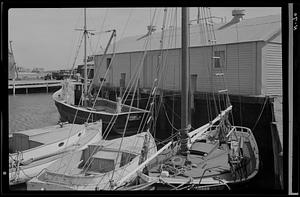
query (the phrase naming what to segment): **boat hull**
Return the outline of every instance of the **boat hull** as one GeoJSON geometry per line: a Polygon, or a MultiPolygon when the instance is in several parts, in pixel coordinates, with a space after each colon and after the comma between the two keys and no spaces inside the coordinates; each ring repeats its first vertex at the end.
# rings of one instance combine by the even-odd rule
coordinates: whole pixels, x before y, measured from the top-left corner
{"type": "Polygon", "coordinates": [[[56,98],[56,95],[60,93],[61,89],[54,94],[53,98],[58,111],[60,115],[60,122],[66,122],[78,124],[82,124],[86,122],[92,122],[97,121],[101,119],[103,124],[103,132],[104,136],[107,132],[113,132],[111,133],[122,135],[124,131],[125,125],[126,125],[126,134],[130,135],[145,131],[145,128],[141,128],[140,125],[144,125],[148,111],[140,110],[142,111],[136,111],[128,113],[118,113],[120,114],[112,113],[103,113],[100,111],[91,110],[87,108],[74,106],[66,103],[56,98]],[[128,118],[128,123],[126,124],[127,120],[128,118]]]}
{"type": "MultiPolygon", "coordinates": [[[[103,140],[91,145],[89,149],[74,152],[72,155],[67,155],[52,165],[46,170],[42,171],[39,175],[34,178],[27,183],[27,190],[105,190],[111,190],[111,186],[110,183],[115,183],[138,167],[141,159],[140,154],[145,144],[145,139],[146,133],[141,133],[133,136],[125,137],[123,139],[119,138],[111,140],[103,140]],[[100,151],[107,150],[107,152],[101,152],[101,158],[106,158],[117,159],[113,153],[118,153],[119,150],[122,153],[129,153],[134,154],[134,158],[127,160],[120,155],[118,162],[116,161],[115,169],[112,169],[108,171],[95,171],[95,168],[83,168],[86,164],[83,156],[92,151],[95,156],[97,151],[100,151]],[[70,166],[64,165],[71,162],[70,166]],[[108,152],[111,156],[106,157],[108,152]],[[123,146],[119,147],[121,143],[123,146]],[[95,153],[94,150],[97,150],[95,153]]],[[[154,138],[148,132],[147,136],[149,149],[145,159],[150,157],[157,152],[154,138]]],[[[129,176],[128,181],[133,179],[137,176],[129,176]]],[[[100,166],[98,162],[96,166],[100,166]]],[[[90,163],[89,165],[94,165],[90,163]]]]}
{"type": "Polygon", "coordinates": [[[177,156],[176,153],[179,148],[179,144],[174,147],[170,146],[166,149],[154,159],[148,163],[148,174],[140,173],[138,181],[141,187],[135,186],[135,190],[143,190],[151,188],[155,188],[155,190],[170,190],[186,188],[186,189],[203,190],[207,190],[230,189],[230,187],[248,182],[255,177],[259,169],[259,156],[257,144],[250,129],[243,127],[235,127],[237,130],[236,135],[240,138],[244,139],[243,145],[244,159],[242,163],[233,169],[230,166],[228,160],[228,155],[225,149],[213,149],[213,145],[211,144],[205,148],[206,142],[201,141],[206,138],[201,137],[193,144],[199,147],[191,150],[186,159],[195,165],[189,169],[184,166],[186,162],[185,157],[177,156]],[[161,171],[162,165],[167,161],[172,161],[177,167],[177,169],[188,169],[179,173],[172,168],[166,169],[165,167],[165,171],[161,171]],[[149,183],[148,187],[144,187],[145,183],[149,183]],[[193,151],[199,148],[200,148],[200,151],[193,151]],[[209,154],[207,150],[213,150],[209,154]],[[170,174],[174,172],[175,176],[170,174]],[[209,155],[206,160],[206,155],[209,155]]]}
{"type": "Polygon", "coordinates": [[[81,150],[85,148],[90,144],[94,143],[102,139],[102,134],[101,132],[102,128],[101,123],[95,122],[97,123],[91,123],[86,127],[86,131],[80,136],[82,137],[77,139],[76,144],[72,143],[72,146],[65,147],[65,148],[55,152],[45,154],[37,157],[27,164],[23,164],[18,166],[19,167],[14,167],[10,168],[9,173],[9,185],[14,185],[26,182],[39,174],[42,170],[47,168],[67,154],[71,154],[72,151],[81,150]]]}

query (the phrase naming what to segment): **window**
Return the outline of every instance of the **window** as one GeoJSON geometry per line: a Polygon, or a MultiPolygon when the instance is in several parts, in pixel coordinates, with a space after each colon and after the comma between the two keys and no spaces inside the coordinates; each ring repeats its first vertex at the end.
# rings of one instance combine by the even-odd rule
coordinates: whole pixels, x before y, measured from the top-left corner
{"type": "Polygon", "coordinates": [[[107,58],[107,70],[109,67],[111,62],[111,58],[107,58]]]}
{"type": "Polygon", "coordinates": [[[214,68],[225,68],[225,51],[223,50],[219,50],[221,51],[214,51],[214,59],[213,57],[214,63],[214,68]]]}

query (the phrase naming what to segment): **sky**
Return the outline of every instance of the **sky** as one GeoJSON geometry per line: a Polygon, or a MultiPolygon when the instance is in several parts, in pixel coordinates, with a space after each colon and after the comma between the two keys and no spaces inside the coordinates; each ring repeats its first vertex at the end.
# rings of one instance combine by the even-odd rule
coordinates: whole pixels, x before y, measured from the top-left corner
{"type": "MultiPolygon", "coordinates": [[[[44,68],[44,70],[48,70],[71,69],[73,65],[77,66],[83,62],[83,47],[81,47],[77,55],[79,44],[82,37],[82,32],[74,29],[82,29],[84,21],[83,14],[83,8],[14,8],[9,10],[8,19],[8,38],[12,43],[12,48],[17,66],[28,68],[44,68]]],[[[96,54],[106,46],[111,33],[100,33],[111,29],[116,29],[117,35],[117,40],[121,39],[125,37],[143,34],[147,33],[147,27],[151,22],[156,25],[158,30],[161,28],[163,19],[163,8],[88,8],[86,18],[87,28],[96,35],[90,35],[87,41],[87,55],[96,54]]],[[[242,7],[245,11],[244,19],[277,14],[281,14],[281,8],[277,7],[242,7]]],[[[239,7],[211,7],[211,15],[224,18],[228,23],[232,18],[232,10],[239,7]]],[[[197,18],[197,8],[190,8],[190,20],[197,18]]],[[[168,13],[175,13],[175,8],[168,8],[168,13]]],[[[178,15],[178,23],[180,26],[180,9],[177,9],[178,15]]]]}

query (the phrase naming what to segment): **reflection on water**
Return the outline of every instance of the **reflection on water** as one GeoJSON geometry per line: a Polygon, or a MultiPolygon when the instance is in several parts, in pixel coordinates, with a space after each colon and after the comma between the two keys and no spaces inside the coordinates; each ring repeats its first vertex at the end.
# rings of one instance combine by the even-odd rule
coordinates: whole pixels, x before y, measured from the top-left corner
{"type": "Polygon", "coordinates": [[[41,128],[47,126],[53,125],[57,123],[59,119],[59,115],[56,108],[53,100],[52,99],[52,93],[38,93],[34,94],[23,94],[9,95],[9,133],[17,131],[37,128],[41,128]]]}

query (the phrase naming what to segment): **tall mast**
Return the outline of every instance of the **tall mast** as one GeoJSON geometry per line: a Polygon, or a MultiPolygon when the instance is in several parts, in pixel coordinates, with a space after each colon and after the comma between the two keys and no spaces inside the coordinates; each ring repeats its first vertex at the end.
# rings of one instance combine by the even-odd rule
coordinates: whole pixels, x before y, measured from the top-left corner
{"type": "Polygon", "coordinates": [[[86,21],[86,8],[84,8],[84,69],[85,67],[84,72],[84,106],[87,106],[87,89],[88,91],[87,86],[87,78],[88,80],[87,71],[87,65],[86,50],[86,38],[87,34],[86,21]]]}
{"type": "Polygon", "coordinates": [[[189,102],[189,59],[188,50],[189,40],[188,38],[189,34],[189,30],[188,26],[189,22],[189,11],[187,7],[183,7],[182,10],[182,52],[181,83],[181,130],[180,134],[181,138],[181,145],[180,150],[181,154],[186,155],[188,150],[187,143],[189,127],[190,127],[189,122],[189,110],[188,106],[189,102]]]}

